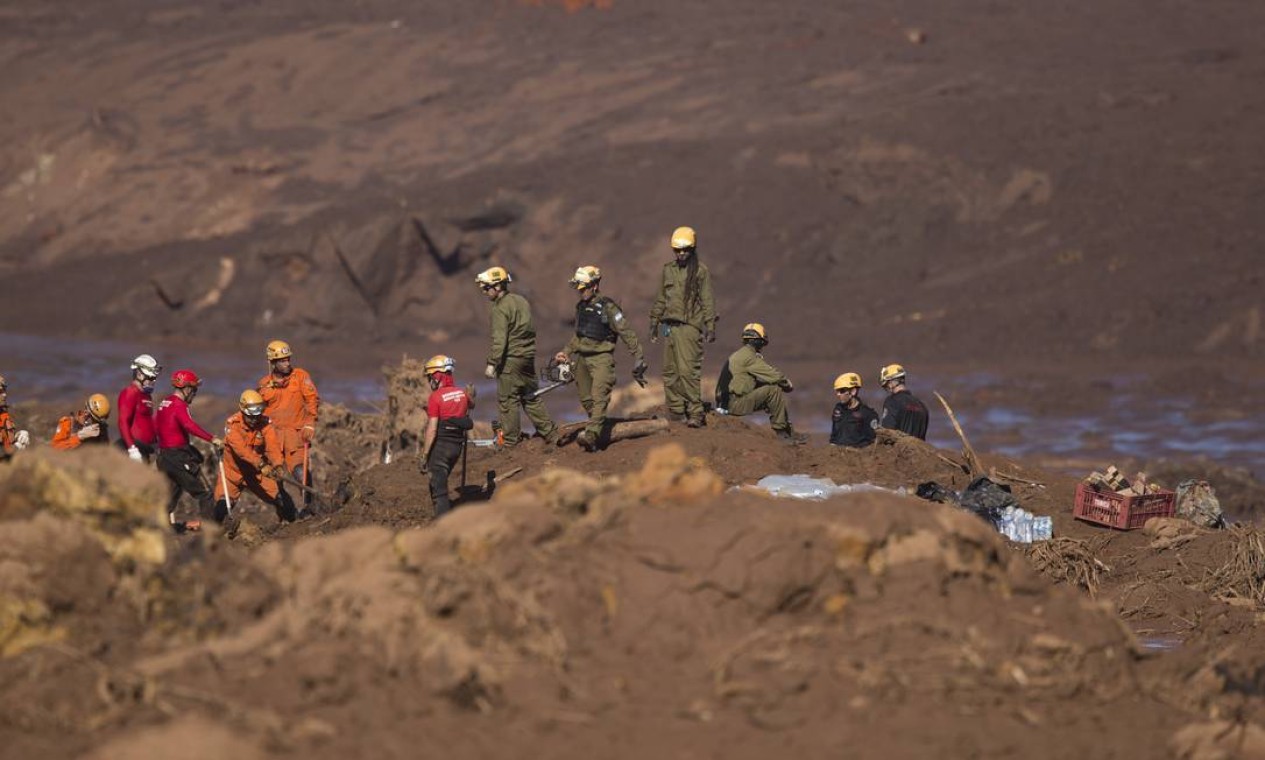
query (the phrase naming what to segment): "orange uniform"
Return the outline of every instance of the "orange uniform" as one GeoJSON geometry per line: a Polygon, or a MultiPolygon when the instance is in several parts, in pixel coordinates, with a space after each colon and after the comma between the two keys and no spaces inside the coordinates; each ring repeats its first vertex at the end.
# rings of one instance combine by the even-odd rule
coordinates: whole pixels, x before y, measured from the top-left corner
{"type": "Polygon", "coordinates": [[[15,450],[16,427],[7,409],[7,407],[0,410],[0,459],[7,458],[13,454],[15,450]]]}
{"type": "MultiPolygon", "coordinates": [[[[244,488],[270,504],[279,495],[279,484],[275,479],[261,475],[261,470],[266,466],[281,465],[284,459],[278,433],[265,417],[262,425],[252,427],[245,422],[243,413],[238,412],[226,420],[224,435],[223,461],[229,499],[236,501],[244,488]]],[[[224,482],[217,478],[214,498],[219,501],[225,497],[224,482]]]]}
{"type": "Polygon", "coordinates": [[[69,416],[64,417],[59,420],[54,436],[51,442],[52,448],[60,450],[72,450],[89,443],[108,443],[108,425],[104,422],[99,422],[95,419],[85,410],[81,410],[69,416]],[[91,424],[96,424],[100,428],[97,436],[82,440],[77,434],[79,430],[91,424]]]}
{"type": "Polygon", "coordinates": [[[285,468],[291,472],[303,465],[304,428],[308,428],[307,440],[314,434],[320,401],[317,390],[308,372],[295,367],[288,376],[278,377],[270,373],[259,381],[258,390],[265,402],[265,411],[280,440],[285,468]]]}

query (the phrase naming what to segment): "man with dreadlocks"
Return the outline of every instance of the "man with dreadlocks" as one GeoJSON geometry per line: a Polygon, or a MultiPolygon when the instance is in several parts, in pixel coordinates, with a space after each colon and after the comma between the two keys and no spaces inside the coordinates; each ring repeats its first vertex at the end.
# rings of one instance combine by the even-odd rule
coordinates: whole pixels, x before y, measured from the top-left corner
{"type": "Polygon", "coordinates": [[[689,427],[701,427],[704,423],[701,384],[703,341],[714,342],[717,317],[709,269],[698,261],[695,231],[689,227],[679,227],[672,233],[671,242],[675,260],[664,265],[660,289],[650,313],[652,343],[664,338],[663,378],[666,404],[670,419],[677,421],[685,420],[689,427]]]}

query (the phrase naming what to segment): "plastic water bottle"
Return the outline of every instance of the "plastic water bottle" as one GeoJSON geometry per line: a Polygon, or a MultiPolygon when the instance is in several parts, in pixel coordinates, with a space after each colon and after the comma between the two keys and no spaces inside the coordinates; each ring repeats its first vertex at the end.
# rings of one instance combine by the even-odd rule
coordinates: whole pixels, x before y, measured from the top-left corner
{"type": "Polygon", "coordinates": [[[1048,516],[1035,517],[1033,528],[1033,541],[1039,541],[1050,540],[1053,536],[1053,522],[1052,517],[1048,516]]]}
{"type": "Polygon", "coordinates": [[[1017,522],[1015,540],[1021,543],[1031,543],[1033,540],[1033,516],[1025,510],[1020,510],[1021,514],[1017,522]]]}

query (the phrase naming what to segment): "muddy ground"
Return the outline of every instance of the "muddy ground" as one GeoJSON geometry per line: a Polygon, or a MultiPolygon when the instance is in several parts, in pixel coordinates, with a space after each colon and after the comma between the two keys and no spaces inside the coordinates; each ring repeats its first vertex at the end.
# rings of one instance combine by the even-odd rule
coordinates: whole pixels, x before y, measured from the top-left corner
{"type": "MultiPolygon", "coordinates": [[[[1008,544],[973,514],[908,496],[863,493],[815,503],[769,497],[744,488],[765,474],[797,472],[906,490],[929,479],[957,489],[969,482],[960,453],[901,438],[863,451],[788,446],[743,420],[713,417],[705,430],[677,427],[594,454],[532,440],[510,450],[471,449],[467,490],[454,514],[434,522],[417,460],[409,452],[349,474],[315,519],[284,526],[249,502],[232,539],[214,530],[177,539],[161,528],[162,480],[110,450],[71,456],[36,450],[0,471],[0,653],[2,757],[33,757],[413,756],[442,751],[459,756],[589,756],[835,754],[843,741],[860,757],[1260,757],[1265,729],[1260,629],[1265,613],[1265,550],[1259,528],[1206,531],[1178,519],[1125,534],[1076,522],[1070,515],[1075,480],[1002,457],[982,456],[985,469],[1042,485],[1015,485],[1025,508],[1055,517],[1055,541],[1027,548],[1008,544]],[[516,472],[487,499],[485,474],[516,472]]],[[[354,416],[345,439],[368,452],[390,421],[354,416]]]]}
{"type": "MultiPolygon", "coordinates": [[[[282,527],[247,499],[237,533],[171,537],[162,526],[163,482],[111,450],[61,458],[39,449],[0,469],[0,756],[17,758],[546,756],[1175,757],[1265,757],[1262,642],[1265,549],[1254,525],[1208,532],[1178,521],[1118,534],[1070,518],[1075,477],[1113,461],[1166,482],[1206,475],[1233,516],[1250,521],[1265,505],[1259,471],[1265,410],[1261,275],[1265,55],[1257,41],[1265,6],[1244,0],[1024,3],[594,0],[168,2],[164,0],[0,2],[0,362],[23,425],[39,440],[90,391],[116,391],[128,357],[145,350],[211,378],[193,414],[212,428],[260,373],[263,342],[285,336],[328,391],[317,451],[318,518],[282,527]],[[470,284],[475,271],[502,263],[533,303],[543,348],[567,339],[573,267],[594,262],[641,331],[671,228],[693,224],[717,285],[722,337],[704,363],[711,377],[747,320],[770,327],[769,357],[797,380],[792,412],[816,445],[790,450],[762,426],[731,419],[615,445],[593,456],[532,441],[512,451],[471,450],[464,506],[433,525],[416,456],[417,377],[394,373],[381,415],[377,368],[407,355],[454,354],[467,378],[483,365],[487,306],[470,284]],[[938,409],[932,431],[942,450],[907,441],[854,453],[821,446],[831,377],[897,360],[910,367],[916,392],[945,391],[975,438],[987,468],[1042,485],[1014,485],[1026,508],[1055,518],[1056,541],[1024,550],[1008,545],[973,516],[906,496],[856,495],[813,504],[768,499],[740,488],[766,474],[795,472],[908,489],[927,479],[960,489],[968,477],[938,409]],[[493,496],[477,491],[488,471],[516,471],[493,496]]],[[[655,411],[631,398],[624,413],[655,411]]]]}

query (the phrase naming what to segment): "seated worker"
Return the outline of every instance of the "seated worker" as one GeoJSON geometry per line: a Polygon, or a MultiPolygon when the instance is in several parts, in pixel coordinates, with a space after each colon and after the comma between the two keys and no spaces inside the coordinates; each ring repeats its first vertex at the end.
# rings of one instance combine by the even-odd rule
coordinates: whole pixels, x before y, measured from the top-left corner
{"type": "Polygon", "coordinates": [[[877,413],[862,401],[859,394],[862,383],[860,376],[855,373],[843,373],[834,380],[834,388],[838,401],[833,410],[830,444],[853,448],[859,448],[871,445],[875,441],[877,429],[879,425],[877,413]]]}
{"type": "Polygon", "coordinates": [[[60,419],[51,443],[52,447],[59,450],[73,450],[84,444],[104,444],[109,442],[108,427],[107,423],[111,409],[107,396],[98,393],[90,396],[84,408],[60,419]]]}
{"type": "Polygon", "coordinates": [[[265,404],[261,394],[251,388],[239,396],[239,412],[226,419],[222,460],[223,470],[216,480],[214,520],[222,524],[229,515],[229,505],[236,502],[244,489],[275,509],[279,521],[294,522],[298,516],[294,502],[279,481],[278,476],[285,473],[284,460],[279,435],[263,412],[265,404]]]}
{"type": "Polygon", "coordinates": [[[717,388],[717,406],[733,416],[744,416],[759,411],[768,411],[771,425],[779,438],[791,444],[803,444],[808,437],[794,432],[789,420],[785,395],[793,391],[793,385],[783,373],[765,360],[761,352],[768,343],[767,331],[761,323],[749,323],[742,330],[742,346],[730,356],[721,373],[717,388]]]}
{"type": "Polygon", "coordinates": [[[927,407],[906,388],[906,370],[900,364],[889,364],[880,370],[880,385],[889,394],[885,400],[880,421],[882,427],[900,431],[925,441],[928,426],[929,414],[927,407]]]}
{"type": "Polygon", "coordinates": [[[436,519],[452,510],[448,487],[448,477],[464,450],[466,433],[474,426],[468,412],[475,405],[471,389],[462,390],[456,387],[453,375],[455,360],[445,355],[435,355],[428,360],[423,367],[431,389],[427,405],[427,425],[423,438],[422,460],[430,478],[429,488],[436,519]]]}
{"type": "Polygon", "coordinates": [[[27,448],[30,441],[29,432],[25,430],[18,430],[9,413],[7,397],[7,383],[4,377],[0,375],[0,462],[12,457],[15,452],[27,448]]]}

